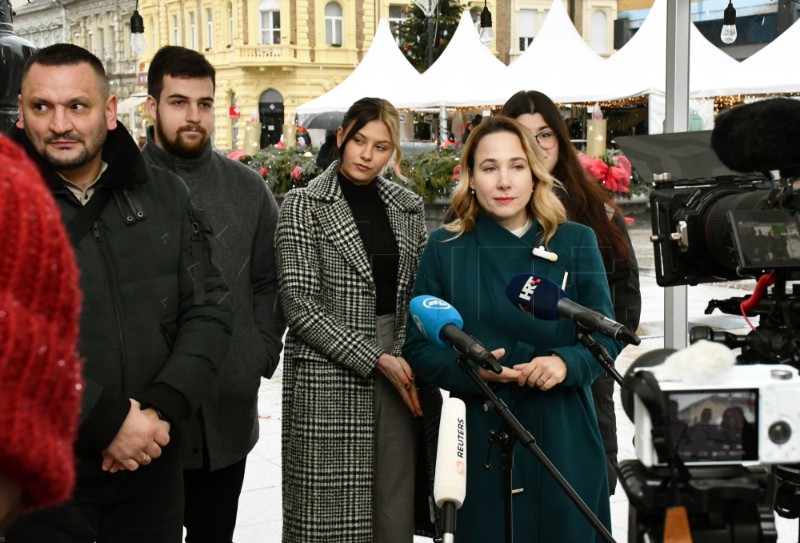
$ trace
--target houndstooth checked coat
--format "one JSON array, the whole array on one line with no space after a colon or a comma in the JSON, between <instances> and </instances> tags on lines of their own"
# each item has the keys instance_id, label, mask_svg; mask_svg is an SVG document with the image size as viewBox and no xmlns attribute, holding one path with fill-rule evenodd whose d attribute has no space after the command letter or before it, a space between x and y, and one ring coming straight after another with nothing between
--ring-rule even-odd
<instances>
[{"instance_id":1,"label":"houndstooth checked coat","mask_svg":"<svg viewBox=\"0 0 800 543\"><path fill-rule=\"evenodd\" d=\"M283 202L276 235L276 250L281 298L289 330L284 353L283 399L282 412L283 543L338 542L372 542L373 506L373 376L382 349L376 344L375 288L368 259L347 201L343 197L337 178L338 162L334 163L307 187L290 191ZM427 236L424 223L424 207L420 197L394 183L378 178L376 182L400 251L394 355L401 355L410 293ZM422 479L432 481L441 397L438 387L420 386L426 458L429 469ZM429 509L424 498L416 506Z\"/></svg>"}]
</instances>

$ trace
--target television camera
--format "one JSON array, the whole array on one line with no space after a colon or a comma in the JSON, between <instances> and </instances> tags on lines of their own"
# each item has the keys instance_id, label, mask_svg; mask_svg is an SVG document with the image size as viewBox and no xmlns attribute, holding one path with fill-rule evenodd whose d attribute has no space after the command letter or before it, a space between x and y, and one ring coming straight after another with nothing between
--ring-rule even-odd
<instances>
[{"instance_id":1,"label":"television camera","mask_svg":"<svg viewBox=\"0 0 800 543\"><path fill-rule=\"evenodd\" d=\"M654 180L650 203L657 283L665 287L734 280L756 279L753 295L710 301L707 310L760 318L746 336L714 331L706 327L692 328L690 351L703 339L741 349L727 378L717 377L711 385L676 382L643 368L664 364L673 350L663 349L642 355L626 373L623 400L628 416L636 423L637 460L620 463L620 480L631 502L629 541L642 541L665 534L665 511L679 504L687 509L694 541L776 541L772 509L788 518L800 517L800 463L800 451L794 442L800 438L800 402L796 402L800 361L800 285L790 283L800 277L800 100L772 99L732 109L718 118L709 141L717 157L695 161L706 166L716 158L723 164L710 175L680 175L676 181L657 166L689 155L674 134L665 136L670 157L651 166ZM710 439L715 435L724 437L723 415L737 411L745 429L728 440ZM698 424L705 419L706 439L683 441L674 431L691 421ZM635 156L638 144L630 142L633 152L619 143L639 171ZM704 358L692 355L695 365Z\"/></svg>"}]
</instances>

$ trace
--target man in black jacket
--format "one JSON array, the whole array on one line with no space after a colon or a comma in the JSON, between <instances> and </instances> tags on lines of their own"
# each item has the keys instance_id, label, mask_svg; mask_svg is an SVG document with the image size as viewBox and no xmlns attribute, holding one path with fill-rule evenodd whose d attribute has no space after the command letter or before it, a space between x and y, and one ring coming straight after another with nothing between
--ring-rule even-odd
<instances>
[{"instance_id":1,"label":"man in black jacket","mask_svg":"<svg viewBox=\"0 0 800 543\"><path fill-rule=\"evenodd\" d=\"M175 543L182 539L183 503L179 424L191 416L210 388L230 343L231 319L225 283L211 258L209 240L211 232L202 214L191 206L187 188L177 176L146 164L129 133L116 121L116 97L111 94L103 66L93 54L73 45L59 44L40 50L29 58L23 71L17 128L12 134L37 163L54 196L75 248L83 294L79 350L85 360L83 400L76 450L77 482L72 499L62 506L37 511L19 518L6 533L7 543L52 541L56 542Z\"/></svg>"},{"instance_id":2,"label":"man in black jacket","mask_svg":"<svg viewBox=\"0 0 800 543\"><path fill-rule=\"evenodd\" d=\"M156 125L148 130L148 141L142 153L149 162L177 173L189 186L193 203L205 212L216 234L214 251L218 255L234 306L232 343L224 368L197 413L184 426L182 454L184 469L186 543L231 543L236 521L247 456L257 442L259 434L257 396L262 377L271 377L278 363L285 327L277 296L278 284L273 247L279 207L264 180L253 170L212 150L210 139L214 129L215 70L200 53L183 47L164 46L152 58L148 74L148 110Z\"/></svg>"}]
</instances>

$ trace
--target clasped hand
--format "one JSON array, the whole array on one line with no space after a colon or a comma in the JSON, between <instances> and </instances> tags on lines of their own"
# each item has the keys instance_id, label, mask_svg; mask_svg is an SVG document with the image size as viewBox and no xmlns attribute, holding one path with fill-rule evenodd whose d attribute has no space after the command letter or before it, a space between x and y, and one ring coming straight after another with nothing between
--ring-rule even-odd
<instances>
[{"instance_id":1,"label":"clasped hand","mask_svg":"<svg viewBox=\"0 0 800 543\"><path fill-rule=\"evenodd\" d=\"M395 387L403 400L415 416L423 416L423 412L419 401L417 389L414 380L413 372L405 359L400 356L396 357L385 353L378 359L377 367Z\"/></svg>"},{"instance_id":2,"label":"clasped hand","mask_svg":"<svg viewBox=\"0 0 800 543\"><path fill-rule=\"evenodd\" d=\"M147 465L162 454L162 448L170 442L170 423L159 418L157 412L151 408L142 409L138 401L130 398L131 408L122 425L114 438L107 448L102 451L102 469L113 473L123 470L134 471L143 465Z\"/></svg>"},{"instance_id":3,"label":"clasped hand","mask_svg":"<svg viewBox=\"0 0 800 543\"><path fill-rule=\"evenodd\" d=\"M516 382L521 386L527 386L545 391L549 390L558 384L564 381L567 375L567 366L563 359L556 355L534 357L530 362L515 365L511 367L503 366L500 375L481 368L479 370L479 374L485 381L505 383ZM498 360L505 354L505 349L500 348L491 352Z\"/></svg>"}]
</instances>

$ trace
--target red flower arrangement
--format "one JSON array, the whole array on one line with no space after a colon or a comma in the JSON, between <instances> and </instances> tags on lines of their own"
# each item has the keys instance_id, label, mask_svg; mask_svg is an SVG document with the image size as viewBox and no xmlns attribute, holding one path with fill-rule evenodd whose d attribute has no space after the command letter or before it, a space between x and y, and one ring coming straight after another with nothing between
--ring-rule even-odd
<instances>
[{"instance_id":1,"label":"red flower arrangement","mask_svg":"<svg viewBox=\"0 0 800 543\"><path fill-rule=\"evenodd\" d=\"M591 157L583 153L579 153L578 157L582 166L589 176L596 180L607 190L614 193L625 194L629 192L629 188L632 172L632 168L628 159L622 155L613 155L607 154L597 158Z\"/></svg>"}]
</instances>

